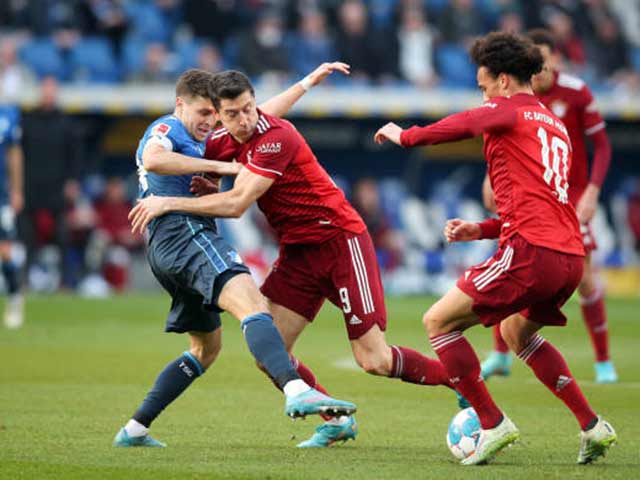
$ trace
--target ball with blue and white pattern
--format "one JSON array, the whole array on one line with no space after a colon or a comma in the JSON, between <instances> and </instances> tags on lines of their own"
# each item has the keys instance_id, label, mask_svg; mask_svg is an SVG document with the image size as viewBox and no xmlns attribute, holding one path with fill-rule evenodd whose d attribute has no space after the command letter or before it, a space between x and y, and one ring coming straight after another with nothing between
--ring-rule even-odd
<instances>
[{"instance_id":1,"label":"ball with blue and white pattern","mask_svg":"<svg viewBox=\"0 0 640 480\"><path fill-rule=\"evenodd\" d=\"M458 412L450 422L446 438L448 447L454 456L458 459L465 459L475 451L479 439L481 427L477 414L473 408L469 407Z\"/></svg>"}]
</instances>

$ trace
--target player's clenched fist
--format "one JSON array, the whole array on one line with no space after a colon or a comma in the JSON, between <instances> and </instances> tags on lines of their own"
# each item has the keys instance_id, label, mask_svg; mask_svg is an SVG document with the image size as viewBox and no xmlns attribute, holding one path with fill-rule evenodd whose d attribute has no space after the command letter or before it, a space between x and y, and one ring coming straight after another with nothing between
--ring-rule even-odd
<instances>
[{"instance_id":1,"label":"player's clenched fist","mask_svg":"<svg viewBox=\"0 0 640 480\"><path fill-rule=\"evenodd\" d=\"M378 144L382 144L387 140L392 142L398 145L402 146L400 137L403 129L393 122L389 122L378 130L374 136L374 141Z\"/></svg>"},{"instance_id":2,"label":"player's clenched fist","mask_svg":"<svg viewBox=\"0 0 640 480\"><path fill-rule=\"evenodd\" d=\"M448 243L477 240L481 238L481 228L476 222L469 222L459 219L453 219L448 221L443 232Z\"/></svg>"},{"instance_id":3,"label":"player's clenched fist","mask_svg":"<svg viewBox=\"0 0 640 480\"><path fill-rule=\"evenodd\" d=\"M150 221L157 217L167 213L166 204L167 198L159 196L149 196L139 200L137 204L129 213L128 218L132 226L131 230L133 234L138 232L142 235Z\"/></svg>"}]
</instances>

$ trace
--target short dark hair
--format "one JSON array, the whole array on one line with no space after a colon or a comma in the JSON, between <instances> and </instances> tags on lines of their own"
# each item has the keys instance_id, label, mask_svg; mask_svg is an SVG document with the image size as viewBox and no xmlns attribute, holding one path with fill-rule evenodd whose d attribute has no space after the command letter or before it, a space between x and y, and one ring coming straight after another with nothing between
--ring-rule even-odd
<instances>
[{"instance_id":1,"label":"short dark hair","mask_svg":"<svg viewBox=\"0 0 640 480\"><path fill-rule=\"evenodd\" d=\"M248 90L255 97L255 91L249 79L244 73L233 70L228 70L214 74L214 78L212 84L213 102L216 109L220 108L220 101L223 99L235 99Z\"/></svg>"},{"instance_id":2,"label":"short dark hair","mask_svg":"<svg viewBox=\"0 0 640 480\"><path fill-rule=\"evenodd\" d=\"M530 83L531 76L540 72L544 62L539 49L528 39L511 33L503 32L492 32L474 41L470 53L474 62L480 67L486 67L493 76L497 77L502 73L515 76L522 84Z\"/></svg>"},{"instance_id":3,"label":"short dark hair","mask_svg":"<svg viewBox=\"0 0 640 480\"><path fill-rule=\"evenodd\" d=\"M200 69L189 69L181 74L176 84L176 97L183 97L187 96L194 97L201 97L213 100L213 98L211 86L213 78L213 73Z\"/></svg>"},{"instance_id":4,"label":"short dark hair","mask_svg":"<svg viewBox=\"0 0 640 480\"><path fill-rule=\"evenodd\" d=\"M530 29L526 34L527 38L531 40L534 44L539 46L544 45L548 46L552 52L556 49L556 43L555 39L553 35L549 30L542 28Z\"/></svg>"}]
</instances>

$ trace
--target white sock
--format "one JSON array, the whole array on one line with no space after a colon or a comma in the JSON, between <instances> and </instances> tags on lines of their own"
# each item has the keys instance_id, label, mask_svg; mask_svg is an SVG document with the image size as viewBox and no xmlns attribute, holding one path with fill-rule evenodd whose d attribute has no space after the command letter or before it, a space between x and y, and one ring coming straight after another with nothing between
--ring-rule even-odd
<instances>
[{"instance_id":1,"label":"white sock","mask_svg":"<svg viewBox=\"0 0 640 480\"><path fill-rule=\"evenodd\" d=\"M344 416L334 417L329 420L325 421L325 424L334 425L344 425L349 422L350 416Z\"/></svg>"},{"instance_id":2,"label":"white sock","mask_svg":"<svg viewBox=\"0 0 640 480\"><path fill-rule=\"evenodd\" d=\"M309 385L301 379L295 379L287 382L283 388L284 393L288 397L292 397L298 395L307 391L311 389Z\"/></svg>"},{"instance_id":3,"label":"white sock","mask_svg":"<svg viewBox=\"0 0 640 480\"><path fill-rule=\"evenodd\" d=\"M124 428L127 433L130 437L136 437L143 436L147 434L149 429L140 423L133 419L130 419Z\"/></svg>"}]
</instances>

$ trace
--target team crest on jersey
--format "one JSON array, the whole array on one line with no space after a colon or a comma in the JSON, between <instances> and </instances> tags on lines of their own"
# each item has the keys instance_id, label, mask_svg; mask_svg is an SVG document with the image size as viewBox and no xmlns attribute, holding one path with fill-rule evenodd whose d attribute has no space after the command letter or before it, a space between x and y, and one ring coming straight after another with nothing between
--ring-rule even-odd
<instances>
[{"instance_id":1,"label":"team crest on jersey","mask_svg":"<svg viewBox=\"0 0 640 480\"><path fill-rule=\"evenodd\" d=\"M268 142L258 145L256 148L256 152L264 154L269 153L280 153L281 151L282 146L281 142Z\"/></svg>"},{"instance_id":2,"label":"team crest on jersey","mask_svg":"<svg viewBox=\"0 0 640 480\"><path fill-rule=\"evenodd\" d=\"M160 135L162 136L167 135L171 128L172 127L167 124L163 123L161 123L157 125L152 129L152 135Z\"/></svg>"},{"instance_id":3,"label":"team crest on jersey","mask_svg":"<svg viewBox=\"0 0 640 480\"><path fill-rule=\"evenodd\" d=\"M551 110L554 114L560 118L564 117L567 111L568 107L566 103L561 101L554 101L551 105Z\"/></svg>"}]
</instances>

